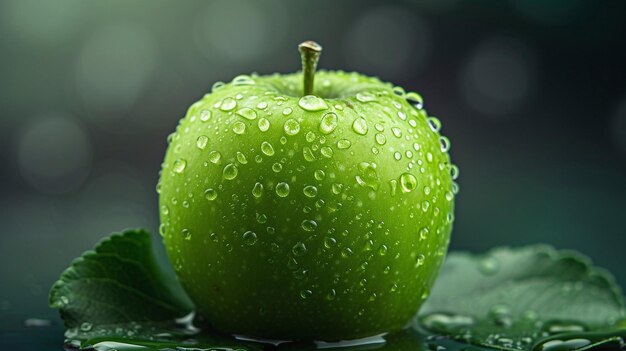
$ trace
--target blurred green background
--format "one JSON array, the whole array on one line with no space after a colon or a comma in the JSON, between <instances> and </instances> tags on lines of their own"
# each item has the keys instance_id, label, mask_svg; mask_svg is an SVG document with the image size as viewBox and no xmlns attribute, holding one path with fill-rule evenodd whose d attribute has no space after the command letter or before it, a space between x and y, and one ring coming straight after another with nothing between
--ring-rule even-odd
<instances>
[{"instance_id":1,"label":"blurred green background","mask_svg":"<svg viewBox=\"0 0 626 351\"><path fill-rule=\"evenodd\" d=\"M452 140L452 156L462 173L451 249L481 252L497 245L522 245L541 242L585 252L599 265L610 269L622 284L626 284L622 247L626 242L626 78L626 2L569 0L305 1L64 1L14 0L0 2L0 344L8 342L28 317L50 318L58 325L57 313L47 309L47 290L69 262L108 233L128 227L145 227L155 232L158 225L157 196L154 190L168 135L191 103L210 90L211 85L243 73L294 72L300 66L296 45L307 38L324 45L321 68L357 70L422 93L427 111L443 120L443 133ZM60 343L60 330L48 342Z\"/></svg>"}]
</instances>

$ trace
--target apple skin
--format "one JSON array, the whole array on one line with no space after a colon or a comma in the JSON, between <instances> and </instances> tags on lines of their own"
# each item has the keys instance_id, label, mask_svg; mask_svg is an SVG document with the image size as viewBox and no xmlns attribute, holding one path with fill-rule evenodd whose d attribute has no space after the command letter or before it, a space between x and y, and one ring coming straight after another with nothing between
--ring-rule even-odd
<instances>
[{"instance_id":1,"label":"apple skin","mask_svg":"<svg viewBox=\"0 0 626 351\"><path fill-rule=\"evenodd\" d=\"M438 120L427 117L426 111L412 105L417 95L405 95L402 89L356 73L321 71L316 76L315 96L302 99L302 75L240 76L227 84L220 84L192 106L171 135L159 182L161 231L172 266L200 313L219 331L256 337L289 340L342 340L360 338L403 328L427 297L447 251L453 219L456 167L451 164L447 151L449 142L438 133Z\"/></svg>"}]
</instances>

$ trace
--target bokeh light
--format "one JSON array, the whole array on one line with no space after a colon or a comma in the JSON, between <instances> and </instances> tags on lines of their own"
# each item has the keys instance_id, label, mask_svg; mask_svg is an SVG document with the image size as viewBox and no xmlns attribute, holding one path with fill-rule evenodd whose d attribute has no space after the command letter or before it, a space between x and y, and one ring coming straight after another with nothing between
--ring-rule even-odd
<instances>
[{"instance_id":1,"label":"bokeh light","mask_svg":"<svg viewBox=\"0 0 626 351\"><path fill-rule=\"evenodd\" d=\"M197 14L194 23L196 30L197 45L200 50L207 58L225 62L232 60L236 62L248 62L264 58L273 51L285 36L289 17L281 4L275 1L270 1L262 3L239 0L221 0L210 2Z\"/></svg>"},{"instance_id":2,"label":"bokeh light","mask_svg":"<svg viewBox=\"0 0 626 351\"><path fill-rule=\"evenodd\" d=\"M424 21L418 16L399 7L389 6L383 6L376 8L372 8L361 15L352 25L346 34L343 45L346 65L351 69L379 76L387 80L397 80L420 71L424 66L430 50L430 30Z\"/></svg>"},{"instance_id":3,"label":"bokeh light","mask_svg":"<svg viewBox=\"0 0 626 351\"><path fill-rule=\"evenodd\" d=\"M156 43L150 32L138 26L130 24L116 24L100 29L88 38L77 57L76 68L76 89L89 113L85 117L95 119L96 123L106 124L121 118L137 99L148 83L158 61L158 52Z\"/></svg>"},{"instance_id":4,"label":"bokeh light","mask_svg":"<svg viewBox=\"0 0 626 351\"><path fill-rule=\"evenodd\" d=\"M75 189L84 181L90 170L92 161L92 148L91 141L83 128L70 117L59 114L44 115L38 120L25 128L18 140L17 157L21 173L31 186L45 193L64 193Z\"/></svg>"},{"instance_id":5,"label":"bokeh light","mask_svg":"<svg viewBox=\"0 0 626 351\"><path fill-rule=\"evenodd\" d=\"M529 104L528 98L535 82L534 61L534 56L531 49L518 40L507 37L496 37L487 40L479 45L470 56L462 74L461 81L462 94L469 105L487 117L504 118L509 113L524 104Z\"/></svg>"}]
</instances>

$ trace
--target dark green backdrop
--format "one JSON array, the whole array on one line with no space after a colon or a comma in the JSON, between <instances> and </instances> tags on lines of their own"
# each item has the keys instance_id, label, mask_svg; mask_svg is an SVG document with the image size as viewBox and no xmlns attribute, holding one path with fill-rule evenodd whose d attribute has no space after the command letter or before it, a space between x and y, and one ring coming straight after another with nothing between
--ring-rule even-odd
<instances>
[{"instance_id":1,"label":"dark green backdrop","mask_svg":"<svg viewBox=\"0 0 626 351\"><path fill-rule=\"evenodd\" d=\"M296 45L304 39L315 39L324 46L320 67L362 71L422 93L429 113L443 120L443 133L452 140L452 158L460 168L460 186L452 244L454 250L482 251L497 245L522 245L540 242L584 251L599 265L611 270L622 284L626 283L623 255L626 187L626 44L625 3L617 1L541 0L333 1L59 1L16 0L0 2L0 344L12 340L26 318L58 318L46 308L48 288L69 262L109 232L127 227L158 228L157 197L154 190L168 135L190 104L208 91L213 83L243 73L293 72L300 67ZM61 343L60 326L46 342Z\"/></svg>"}]
</instances>

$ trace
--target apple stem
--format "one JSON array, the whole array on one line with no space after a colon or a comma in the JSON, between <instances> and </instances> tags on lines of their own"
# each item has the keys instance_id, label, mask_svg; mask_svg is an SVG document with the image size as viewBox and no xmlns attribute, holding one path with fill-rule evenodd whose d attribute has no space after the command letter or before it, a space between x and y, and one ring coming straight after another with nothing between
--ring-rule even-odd
<instances>
[{"instance_id":1,"label":"apple stem","mask_svg":"<svg viewBox=\"0 0 626 351\"><path fill-rule=\"evenodd\" d=\"M315 73L318 61L321 54L322 48L320 45L313 41L308 40L301 43L298 47L301 55L303 76L304 85L303 86L303 91L304 95L313 95Z\"/></svg>"}]
</instances>

